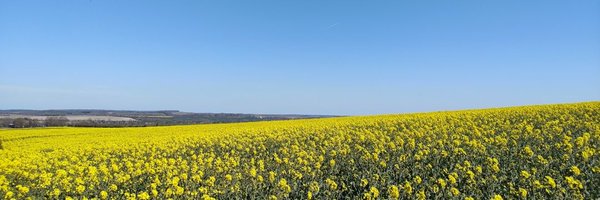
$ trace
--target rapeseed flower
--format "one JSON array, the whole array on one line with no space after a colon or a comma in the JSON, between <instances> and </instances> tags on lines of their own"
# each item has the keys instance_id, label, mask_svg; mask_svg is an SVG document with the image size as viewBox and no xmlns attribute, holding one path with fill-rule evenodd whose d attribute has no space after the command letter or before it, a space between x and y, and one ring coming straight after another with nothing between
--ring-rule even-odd
<instances>
[{"instance_id":1,"label":"rapeseed flower","mask_svg":"<svg viewBox=\"0 0 600 200\"><path fill-rule=\"evenodd\" d=\"M388 187L388 196L393 199L398 199L400 195L399 190L397 186L396 186L393 185Z\"/></svg>"},{"instance_id":2,"label":"rapeseed flower","mask_svg":"<svg viewBox=\"0 0 600 200\"><path fill-rule=\"evenodd\" d=\"M533 106L484 110L302 120L228 124L112 129L96 128L68 128L52 129L0 130L4 148L0 153L0 199L7 199L94 199L238 199L250 196L259 199L315 198L320 199L390 198L443 199L527 198L590 199L600 195L596 188L600 187L593 177L600 173L598 150L600 143L600 102L576 104Z\"/></svg>"}]
</instances>

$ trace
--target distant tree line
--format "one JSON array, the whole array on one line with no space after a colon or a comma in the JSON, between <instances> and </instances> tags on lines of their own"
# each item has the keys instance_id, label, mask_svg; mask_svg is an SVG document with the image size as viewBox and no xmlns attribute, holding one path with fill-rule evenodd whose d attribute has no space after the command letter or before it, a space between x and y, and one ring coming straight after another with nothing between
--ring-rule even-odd
<instances>
[{"instance_id":1,"label":"distant tree line","mask_svg":"<svg viewBox=\"0 0 600 200\"><path fill-rule=\"evenodd\" d=\"M43 127L56 126L67 126L69 122L69 120L65 117L59 116L53 117L55 116L50 116L52 117L48 117L44 120L35 119L27 118L0 118L0 127L21 128Z\"/></svg>"},{"instance_id":2,"label":"distant tree line","mask_svg":"<svg viewBox=\"0 0 600 200\"><path fill-rule=\"evenodd\" d=\"M0 118L0 127L9 128L24 128L47 127L61 127L65 126L80 127L132 127L151 126L166 125L164 124L154 123L135 121L122 121L88 120L77 120L69 121L66 117L60 116L53 117L48 117L44 120L35 119L29 118Z\"/></svg>"}]
</instances>

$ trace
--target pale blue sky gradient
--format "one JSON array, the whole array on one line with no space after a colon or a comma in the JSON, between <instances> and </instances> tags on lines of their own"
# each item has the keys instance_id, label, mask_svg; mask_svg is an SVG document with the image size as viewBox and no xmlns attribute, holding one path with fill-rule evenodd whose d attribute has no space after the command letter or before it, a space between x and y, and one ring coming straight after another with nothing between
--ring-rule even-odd
<instances>
[{"instance_id":1,"label":"pale blue sky gradient","mask_svg":"<svg viewBox=\"0 0 600 200\"><path fill-rule=\"evenodd\" d=\"M413 112L534 104L561 103L600 100L600 1L519 1L484 1L476 0L454 1L274 1L188 1L108 0L56 1L0 0L0 109L58 109L71 108L147 110L170 109L199 112L332 114L352 115Z\"/></svg>"}]
</instances>

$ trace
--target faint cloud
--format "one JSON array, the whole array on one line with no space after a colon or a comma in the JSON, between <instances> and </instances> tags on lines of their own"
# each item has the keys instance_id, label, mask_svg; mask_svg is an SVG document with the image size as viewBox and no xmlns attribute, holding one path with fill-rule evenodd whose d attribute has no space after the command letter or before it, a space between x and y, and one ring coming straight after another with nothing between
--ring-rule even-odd
<instances>
[{"instance_id":1,"label":"faint cloud","mask_svg":"<svg viewBox=\"0 0 600 200\"><path fill-rule=\"evenodd\" d=\"M329 29L331 29L337 26L338 25L340 24L338 23L334 23L330 25L326 28Z\"/></svg>"}]
</instances>

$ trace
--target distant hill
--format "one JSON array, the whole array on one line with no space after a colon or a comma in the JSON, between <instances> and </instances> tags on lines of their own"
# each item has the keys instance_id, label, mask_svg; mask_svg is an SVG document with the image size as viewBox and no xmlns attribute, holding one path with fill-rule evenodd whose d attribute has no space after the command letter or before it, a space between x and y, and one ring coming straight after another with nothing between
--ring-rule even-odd
<instances>
[{"instance_id":1,"label":"distant hill","mask_svg":"<svg viewBox=\"0 0 600 200\"><path fill-rule=\"evenodd\" d=\"M253 114L231 113L203 113L183 112L175 110L142 111L120 110L102 110L80 109L67 109L63 110L0 110L0 127L15 127L13 128L26 127L61 126L78 126L101 127L118 127L141 126L177 125L190 124L225 123L276 120L303 119L312 118L335 117L330 115L307 115L285 114Z\"/></svg>"}]
</instances>

